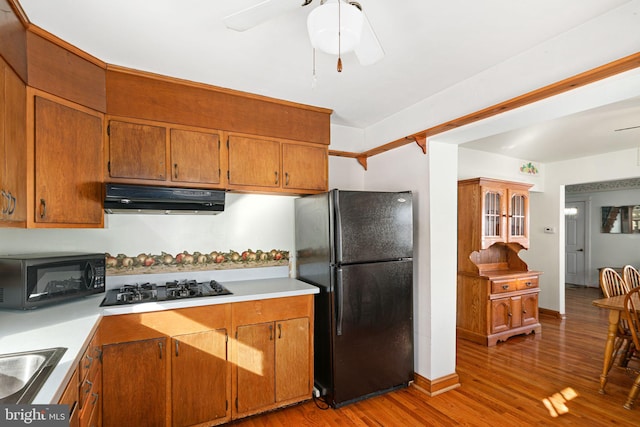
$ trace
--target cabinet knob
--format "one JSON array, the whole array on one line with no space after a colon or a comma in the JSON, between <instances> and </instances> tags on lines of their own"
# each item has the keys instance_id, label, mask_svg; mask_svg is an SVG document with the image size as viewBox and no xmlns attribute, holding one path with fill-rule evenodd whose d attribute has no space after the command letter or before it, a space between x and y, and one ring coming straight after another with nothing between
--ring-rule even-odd
<instances>
[{"instance_id":1,"label":"cabinet knob","mask_svg":"<svg viewBox=\"0 0 640 427\"><path fill-rule=\"evenodd\" d=\"M502 288L505 290L509 289L509 285L507 284L503 285L502 284Z\"/></svg>"},{"instance_id":2,"label":"cabinet knob","mask_svg":"<svg viewBox=\"0 0 640 427\"><path fill-rule=\"evenodd\" d=\"M525 282L525 285L528 287L532 286L532 282L528 281L529 282Z\"/></svg>"}]
</instances>

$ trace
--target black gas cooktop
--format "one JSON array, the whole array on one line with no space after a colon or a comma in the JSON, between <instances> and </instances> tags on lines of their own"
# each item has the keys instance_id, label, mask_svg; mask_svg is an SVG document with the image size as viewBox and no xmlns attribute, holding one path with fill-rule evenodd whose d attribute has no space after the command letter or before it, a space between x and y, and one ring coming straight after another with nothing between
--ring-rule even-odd
<instances>
[{"instance_id":1,"label":"black gas cooktop","mask_svg":"<svg viewBox=\"0 0 640 427\"><path fill-rule=\"evenodd\" d=\"M157 284L148 282L122 285L118 288L106 291L106 294L101 306L108 306L132 304L147 302L167 301L190 298L215 296L232 294L229 290L214 280L206 282L198 282L194 280L187 280L177 281L178 280Z\"/></svg>"}]
</instances>

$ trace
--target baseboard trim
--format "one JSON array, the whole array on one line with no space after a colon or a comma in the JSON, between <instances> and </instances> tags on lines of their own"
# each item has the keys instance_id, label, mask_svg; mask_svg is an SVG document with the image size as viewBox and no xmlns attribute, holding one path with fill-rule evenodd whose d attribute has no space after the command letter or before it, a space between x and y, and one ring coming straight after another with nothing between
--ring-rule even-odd
<instances>
[{"instance_id":1,"label":"baseboard trim","mask_svg":"<svg viewBox=\"0 0 640 427\"><path fill-rule=\"evenodd\" d=\"M432 380L430 380L414 372L414 381L411 385L431 397L441 394L454 389L460 387L459 377L457 373L455 373L439 378Z\"/></svg>"},{"instance_id":2,"label":"baseboard trim","mask_svg":"<svg viewBox=\"0 0 640 427\"><path fill-rule=\"evenodd\" d=\"M564 320L566 319L566 314L561 314L559 311L546 309L542 308L539 308L539 315L541 316L552 317L557 319Z\"/></svg>"}]
</instances>

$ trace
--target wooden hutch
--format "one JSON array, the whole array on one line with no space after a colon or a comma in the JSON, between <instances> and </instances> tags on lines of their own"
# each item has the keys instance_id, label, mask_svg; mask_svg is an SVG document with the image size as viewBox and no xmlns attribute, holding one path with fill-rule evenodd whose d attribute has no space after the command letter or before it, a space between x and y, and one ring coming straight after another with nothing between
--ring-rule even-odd
<instances>
[{"instance_id":1,"label":"wooden hutch","mask_svg":"<svg viewBox=\"0 0 640 427\"><path fill-rule=\"evenodd\" d=\"M458 264L457 287L457 332L459 337L490 346L515 335L542 332L538 317L539 271L530 271L526 263L518 257L518 251L529 248L529 189L532 185L485 178L476 178L458 181Z\"/></svg>"}]
</instances>

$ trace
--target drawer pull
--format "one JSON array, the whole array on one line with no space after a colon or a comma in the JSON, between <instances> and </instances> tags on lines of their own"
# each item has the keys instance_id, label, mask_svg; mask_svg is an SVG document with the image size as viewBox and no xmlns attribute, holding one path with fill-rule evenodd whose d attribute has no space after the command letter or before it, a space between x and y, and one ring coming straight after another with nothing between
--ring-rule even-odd
<instances>
[{"instance_id":1,"label":"drawer pull","mask_svg":"<svg viewBox=\"0 0 640 427\"><path fill-rule=\"evenodd\" d=\"M97 393L92 393L93 401L90 403L93 405L95 405L97 402L99 398L99 394Z\"/></svg>"},{"instance_id":2,"label":"drawer pull","mask_svg":"<svg viewBox=\"0 0 640 427\"><path fill-rule=\"evenodd\" d=\"M505 290L509 289L509 285L507 284L503 285L502 284L502 288Z\"/></svg>"},{"instance_id":3,"label":"drawer pull","mask_svg":"<svg viewBox=\"0 0 640 427\"><path fill-rule=\"evenodd\" d=\"M87 362L84 367L86 368L84 369L88 369L90 368L92 364L94 359L91 356L87 355L85 356L87 360L86 362Z\"/></svg>"},{"instance_id":4,"label":"drawer pull","mask_svg":"<svg viewBox=\"0 0 640 427\"><path fill-rule=\"evenodd\" d=\"M525 281L525 285L528 287L531 287L533 285L531 281L527 281L526 283Z\"/></svg>"},{"instance_id":5,"label":"drawer pull","mask_svg":"<svg viewBox=\"0 0 640 427\"><path fill-rule=\"evenodd\" d=\"M86 394L88 394L90 391L92 387L93 383L91 381L87 380L85 380L85 385L87 385L86 389L82 391Z\"/></svg>"},{"instance_id":6,"label":"drawer pull","mask_svg":"<svg viewBox=\"0 0 640 427\"><path fill-rule=\"evenodd\" d=\"M273 325L269 325L269 340L272 341L274 337L273 336Z\"/></svg>"}]
</instances>

